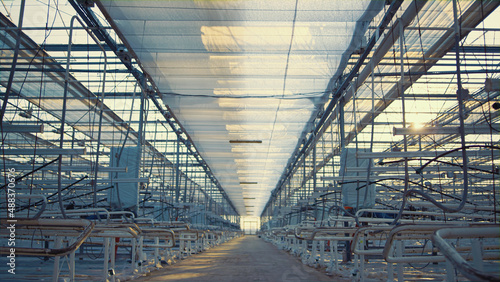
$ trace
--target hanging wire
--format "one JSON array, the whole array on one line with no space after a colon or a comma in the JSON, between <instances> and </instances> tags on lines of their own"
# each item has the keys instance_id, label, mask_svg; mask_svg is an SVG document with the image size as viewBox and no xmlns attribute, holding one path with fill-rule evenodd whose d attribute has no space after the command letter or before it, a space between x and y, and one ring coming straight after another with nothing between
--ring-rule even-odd
<instances>
[{"instance_id":1,"label":"hanging wire","mask_svg":"<svg viewBox=\"0 0 500 282\"><path fill-rule=\"evenodd\" d=\"M282 100L285 96L286 85L289 65L290 56L292 48L295 32L295 28L297 17L298 8L298 4L299 0L296 0L295 3L294 14L292 22L290 41L287 54L287 59L284 72L282 92L281 97L278 101L278 105L275 112L274 116L274 120L272 124L272 127L269 140L269 144L267 148L266 157L265 159L268 159L274 134L276 123L277 123L278 113L280 109ZM264 170L267 171L268 161L265 164Z\"/></svg>"}]
</instances>

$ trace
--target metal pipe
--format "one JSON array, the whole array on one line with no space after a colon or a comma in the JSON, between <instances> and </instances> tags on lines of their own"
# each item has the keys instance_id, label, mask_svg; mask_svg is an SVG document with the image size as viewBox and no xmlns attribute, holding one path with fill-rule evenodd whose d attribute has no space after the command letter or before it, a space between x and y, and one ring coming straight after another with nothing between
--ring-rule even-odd
<instances>
[{"instance_id":1,"label":"metal pipe","mask_svg":"<svg viewBox=\"0 0 500 282\"><path fill-rule=\"evenodd\" d=\"M354 234L353 239L353 245L356 247L352 250L355 254L364 255L382 255L383 249L368 250L360 249L360 238L362 234L366 236L366 231L371 231L374 233L373 236L368 237L368 239L364 238L366 240L372 239L373 240L377 240L377 239L385 241L385 237L381 237L381 232L393 230L393 226L382 225L384 226L374 226L364 227L358 228Z\"/></svg>"},{"instance_id":2,"label":"metal pipe","mask_svg":"<svg viewBox=\"0 0 500 282\"><path fill-rule=\"evenodd\" d=\"M66 65L65 74L64 86L63 97L62 114L61 119L61 126L59 129L60 138L59 136L59 148L63 150L64 142L64 136L65 132L64 131L66 114L67 104L67 98L69 83L69 78L70 74L69 73L71 54L71 48L72 42L74 21L77 16L73 16L71 19L70 26L68 44ZM63 153L59 154L58 167L58 197L60 210L63 216L63 218L67 218L64 208L62 198L62 170L61 172L62 166L62 154Z\"/></svg>"},{"instance_id":3,"label":"metal pipe","mask_svg":"<svg viewBox=\"0 0 500 282\"><path fill-rule=\"evenodd\" d=\"M145 243L144 247L163 248L170 248L175 247L175 235L174 231L168 229L152 228L141 228L142 233L143 231L142 236L146 238L157 238L159 237L167 241L167 237L171 238L170 239L171 244L169 245L160 245L156 243L154 244L159 246L147 245Z\"/></svg>"},{"instance_id":4,"label":"metal pipe","mask_svg":"<svg viewBox=\"0 0 500 282\"><path fill-rule=\"evenodd\" d=\"M59 147L63 150L64 142L64 132L67 102L67 97L69 85L71 52L73 34L73 30L75 19L82 26L94 41L102 50L104 57L104 67L102 83L102 95L104 95L105 79L107 64L107 57L106 52L90 29L85 28L85 25L76 15L71 18L69 33L67 56L64 87L63 98L62 112L60 132L60 138ZM61 172L62 164L62 154L59 155L58 170L58 189L59 207L64 218L66 218L66 214L63 205L61 192L62 184L62 176ZM99 128L97 144L97 150L95 174L95 180L97 180L99 150L101 129L102 123L103 104L101 101L100 106L100 113ZM94 207L96 206L97 198L96 183L93 183L94 197Z\"/></svg>"},{"instance_id":5,"label":"metal pipe","mask_svg":"<svg viewBox=\"0 0 500 282\"><path fill-rule=\"evenodd\" d=\"M123 178L119 179L100 179L96 182L98 183L126 183L149 182L149 178ZM43 184L57 184L57 180L34 180L30 183L38 185ZM74 180L62 180L61 183L64 184L70 184L74 183ZM87 184L94 180L86 180L79 183L83 184Z\"/></svg>"},{"instance_id":6,"label":"metal pipe","mask_svg":"<svg viewBox=\"0 0 500 282\"><path fill-rule=\"evenodd\" d=\"M190 230L190 225L187 223L180 221L157 221L156 223L155 221L155 226L171 227L172 226L179 228L177 227L185 227L181 230ZM172 229L174 228L169 228ZM177 229L180 230L182 229Z\"/></svg>"},{"instance_id":7,"label":"metal pipe","mask_svg":"<svg viewBox=\"0 0 500 282\"><path fill-rule=\"evenodd\" d=\"M60 268L59 263L60 265L60 257L58 256L54 258L53 272L52 281L55 282L59 281ZM59 249L61 247L63 239L62 237L57 237L55 240L54 247L55 249Z\"/></svg>"},{"instance_id":8,"label":"metal pipe","mask_svg":"<svg viewBox=\"0 0 500 282\"><path fill-rule=\"evenodd\" d=\"M457 88L458 86L457 94L459 114L459 131L461 140L462 150L463 176L463 188L462 201L459 206L453 210L459 211L462 209L466 202L468 194L468 162L466 149L465 130L464 119L465 121L465 110L463 91L461 79L460 58L460 51L459 47L460 37L460 29L458 19L457 0L453 0L453 13L454 17L455 37L456 68L457 82Z\"/></svg>"},{"instance_id":9,"label":"metal pipe","mask_svg":"<svg viewBox=\"0 0 500 282\"><path fill-rule=\"evenodd\" d=\"M468 204L463 207L463 209L478 211L494 211L497 209L493 206L481 206ZM425 202L415 202L410 200L408 201L411 205L419 207L435 207L435 205L431 203ZM446 205L450 208L454 208L458 207L458 204L455 205L451 204Z\"/></svg>"},{"instance_id":10,"label":"metal pipe","mask_svg":"<svg viewBox=\"0 0 500 282\"><path fill-rule=\"evenodd\" d=\"M34 217L29 219L38 219L45 210L47 205L47 199L44 195L36 194L30 194L28 195L17 195L16 197L19 199L24 199L22 198L28 199L37 198L41 198L42 206L35 216L32 216Z\"/></svg>"},{"instance_id":11,"label":"metal pipe","mask_svg":"<svg viewBox=\"0 0 500 282\"><path fill-rule=\"evenodd\" d=\"M133 212L129 211L112 211L108 212L109 214L110 215L129 215L130 218L132 218L132 220L135 220L135 214Z\"/></svg>"},{"instance_id":12,"label":"metal pipe","mask_svg":"<svg viewBox=\"0 0 500 282\"><path fill-rule=\"evenodd\" d=\"M2 132L7 133L43 133L44 124L33 125L27 124L28 125L15 123L15 124L6 123L2 123Z\"/></svg>"},{"instance_id":13,"label":"metal pipe","mask_svg":"<svg viewBox=\"0 0 500 282\"><path fill-rule=\"evenodd\" d=\"M330 234L326 235L328 236L322 235L325 237L317 238L316 239L316 234L325 232L346 234L346 233L350 234L354 234L357 229L358 228L342 227L326 227L308 228L310 232L311 232L310 237L302 237L299 235L303 232L303 228L296 227L293 231L294 231L293 234L296 239L303 240L350 240L353 238L349 236L329 236ZM297 231L301 231L298 234Z\"/></svg>"},{"instance_id":14,"label":"metal pipe","mask_svg":"<svg viewBox=\"0 0 500 282\"><path fill-rule=\"evenodd\" d=\"M389 234L383 251L383 256L386 261L390 263L400 263L423 262L441 262L445 260L444 256L404 256L394 257L391 253L393 249L393 244L396 239L396 234L399 240L428 239L430 239L433 232L442 228L447 225L452 226L463 228L467 226L467 225L448 224L442 223L439 225L427 225L429 224L421 225L407 224L394 227ZM406 236L402 236L403 233Z\"/></svg>"},{"instance_id":15,"label":"metal pipe","mask_svg":"<svg viewBox=\"0 0 500 282\"><path fill-rule=\"evenodd\" d=\"M118 224L108 223L105 225L96 225L90 237L97 237L112 238L116 237L125 238L138 238L142 234L142 230L135 224Z\"/></svg>"},{"instance_id":16,"label":"metal pipe","mask_svg":"<svg viewBox=\"0 0 500 282\"><path fill-rule=\"evenodd\" d=\"M109 221L110 217L109 211L104 208L91 208L89 209L67 210L66 211L67 214L71 214L74 216L88 215L90 213L97 213L95 214L101 213L105 213L107 221ZM44 216L56 216L60 214L56 212L55 212L46 212L45 211Z\"/></svg>"},{"instance_id":17,"label":"metal pipe","mask_svg":"<svg viewBox=\"0 0 500 282\"><path fill-rule=\"evenodd\" d=\"M438 247L441 253L451 262L455 269L461 272L464 276L473 281L500 281L500 276L480 270L468 263L462 257L456 250L456 249L444 240L446 238L500 238L500 225L492 225L485 227L453 228L445 228L437 230L431 237L433 244ZM497 254L496 259L500 258Z\"/></svg>"},{"instance_id":18,"label":"metal pipe","mask_svg":"<svg viewBox=\"0 0 500 282\"><path fill-rule=\"evenodd\" d=\"M438 166L426 167L426 171L430 171L437 172L435 171L443 172L453 171L452 172L458 171L462 171L462 167L457 165L449 167L443 166ZM391 166L392 167L373 167L371 172L381 173L386 172L388 173L403 172L400 166L395 167ZM478 165L473 167L468 168L471 169L486 172L490 172L491 168L491 165ZM357 167L346 167L346 172L362 172L367 170L365 168ZM333 179L327 178L330 180L342 180L337 178L331 178Z\"/></svg>"},{"instance_id":19,"label":"metal pipe","mask_svg":"<svg viewBox=\"0 0 500 282\"><path fill-rule=\"evenodd\" d=\"M17 31L16 42L13 57L12 63L4 97L2 107L0 111L0 124L3 130L3 121L10 93L12 89L12 85L16 68L17 61L19 53L19 49L22 35L23 35L22 31L23 21L24 20L25 0L22 0L20 6L19 18L18 22ZM2 140L3 138L3 131L2 132Z\"/></svg>"},{"instance_id":20,"label":"metal pipe","mask_svg":"<svg viewBox=\"0 0 500 282\"><path fill-rule=\"evenodd\" d=\"M454 31L455 27L429 27L421 26L417 26L415 27L406 27L407 30L417 30L428 31L426 30L433 31ZM462 27L459 29L466 31L472 31L477 30L482 32L489 31L500 31L500 29L498 28L488 28L478 27L466 28ZM374 27L370 27L367 29L377 29Z\"/></svg>"},{"instance_id":21,"label":"metal pipe","mask_svg":"<svg viewBox=\"0 0 500 282\"><path fill-rule=\"evenodd\" d=\"M57 158L48 163L43 165L42 166L35 169L19 177L15 178L16 182L18 182L24 178L41 169L42 169L47 166L57 161L59 159ZM8 186L8 183L3 185L0 188L0 190L3 189Z\"/></svg>"},{"instance_id":22,"label":"metal pipe","mask_svg":"<svg viewBox=\"0 0 500 282\"><path fill-rule=\"evenodd\" d=\"M377 36L372 36L366 47L365 51L351 71L348 76L336 90L333 94L333 99L330 101L321 118L316 124L313 135L312 133L300 150L298 143L296 150L295 158L288 163L287 167L289 167L288 174L284 175L278 183L283 183L285 179L293 174L295 168L300 162L301 156L306 154L311 149L310 146L314 143L316 136L321 136L323 131L324 131L333 117L332 112L340 99L344 99L342 94L350 84L372 50L378 40L378 34L383 34L385 30L390 23L392 19L403 2L404 1L397 0L392 2L391 5L385 15L377 29ZM264 211L271 203L270 199L266 204ZM282 186L278 186L277 189L281 189ZM379 46L376 51L376 54L380 48ZM409 22L414 18L410 18ZM334 88L329 86L329 89Z\"/></svg>"},{"instance_id":23,"label":"metal pipe","mask_svg":"<svg viewBox=\"0 0 500 282\"><path fill-rule=\"evenodd\" d=\"M186 132L171 113L167 106L168 111L164 110L154 95L154 91L148 94L150 99L155 105L165 118L174 131L177 125L181 130L175 132L178 136ZM189 151L194 154L194 156L202 166L205 172L210 175L213 182L216 185L223 197L230 204L236 215L237 213L236 209L232 203L229 199L227 195L223 190L218 182L213 176L208 167L198 154L195 154L194 145L193 148L188 148ZM76 5L75 1L69 2L76 8L79 13L84 14L86 18L93 19L93 14L88 12L89 10L80 6ZM106 12L103 6L98 1L97 4L101 10L108 21L114 28L119 34L120 37L123 38L123 36L118 30L114 24L113 20ZM109 34L102 34L106 42L113 50L115 52L117 51L116 44L111 40ZM141 80L140 72L133 68L131 64L125 64L137 80ZM157 89L157 88L152 81L153 89ZM185 136L190 140L189 134Z\"/></svg>"},{"instance_id":24,"label":"metal pipe","mask_svg":"<svg viewBox=\"0 0 500 282\"><path fill-rule=\"evenodd\" d=\"M90 235L94 227L94 223L88 220L80 219L73 219L69 220L61 219L38 219L34 220L30 219L17 219L16 225L16 229L22 229L23 227L30 228L36 227L40 228L49 229L54 228L61 232L62 230L75 231L75 227L83 230L75 239L74 243L66 247L57 247L54 249L46 249L32 248L16 247L16 255L39 256L64 256L76 250ZM10 247L0 247L0 254L10 254ZM2 219L0 224L6 224L6 220ZM72 236L69 234L64 234L64 236Z\"/></svg>"},{"instance_id":25,"label":"metal pipe","mask_svg":"<svg viewBox=\"0 0 500 282\"><path fill-rule=\"evenodd\" d=\"M140 222L150 222L152 227L153 226L154 226L156 221L155 220L154 218L140 217L139 218L135 218L134 221L136 224Z\"/></svg>"},{"instance_id":26,"label":"metal pipe","mask_svg":"<svg viewBox=\"0 0 500 282\"><path fill-rule=\"evenodd\" d=\"M41 155L57 155L62 156L63 154L66 155L81 155L86 153L86 149L57 149L53 148L55 149L5 149L3 155L36 155L34 154Z\"/></svg>"},{"instance_id":27,"label":"metal pipe","mask_svg":"<svg viewBox=\"0 0 500 282\"><path fill-rule=\"evenodd\" d=\"M90 166L66 166L66 165L62 167L61 171L66 172L89 172L93 170L94 169ZM99 167L99 172L127 172L127 167ZM31 170L33 166L25 165L14 165L12 166L8 166L14 168L17 170ZM55 170L49 166L45 166L41 171Z\"/></svg>"},{"instance_id":28,"label":"metal pipe","mask_svg":"<svg viewBox=\"0 0 500 282\"><path fill-rule=\"evenodd\" d=\"M181 230L179 233L179 240L190 241L198 240L199 239L199 235L198 230L193 229L191 230ZM191 238L191 235L195 235L195 239ZM187 237L188 236L190 237Z\"/></svg>"},{"instance_id":29,"label":"metal pipe","mask_svg":"<svg viewBox=\"0 0 500 282\"><path fill-rule=\"evenodd\" d=\"M475 214L453 213L448 213L444 214L443 212L438 212L416 211L406 211L406 210L402 213L406 215L429 216L443 216L447 218L450 217L454 217L475 218L492 219L495 217L493 216L483 215L479 214ZM386 213L395 214L399 213L399 210L393 210L371 209L361 209L356 213L356 217L360 217L360 215L364 212Z\"/></svg>"}]
</instances>

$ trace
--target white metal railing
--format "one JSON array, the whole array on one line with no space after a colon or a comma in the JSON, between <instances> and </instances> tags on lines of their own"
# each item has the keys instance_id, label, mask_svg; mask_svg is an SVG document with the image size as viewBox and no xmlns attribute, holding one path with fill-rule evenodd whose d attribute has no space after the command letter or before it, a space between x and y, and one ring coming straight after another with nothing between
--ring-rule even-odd
<instances>
[{"instance_id":1,"label":"white metal railing","mask_svg":"<svg viewBox=\"0 0 500 282\"><path fill-rule=\"evenodd\" d=\"M475 238L479 239L486 238L500 238L500 225L493 225L489 226L473 226L466 228L443 228L436 231L431 237L433 243L452 265L457 270L470 280L475 281L500 281L500 275L498 275L498 268L495 273L485 272L482 268L482 258L500 260L500 254L498 250L491 255L481 254L481 247L478 241L473 241L472 249L473 264L468 263L460 254L457 250L457 248L449 244L445 239L458 238Z\"/></svg>"}]
</instances>

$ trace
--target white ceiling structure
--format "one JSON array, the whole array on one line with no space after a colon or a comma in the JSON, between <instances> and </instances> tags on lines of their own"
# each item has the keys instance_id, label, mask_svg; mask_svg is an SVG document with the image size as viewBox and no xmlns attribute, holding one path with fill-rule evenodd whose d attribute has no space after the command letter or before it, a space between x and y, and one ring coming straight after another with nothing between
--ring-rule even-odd
<instances>
[{"instance_id":1,"label":"white ceiling structure","mask_svg":"<svg viewBox=\"0 0 500 282\"><path fill-rule=\"evenodd\" d=\"M311 129L311 121L318 113L330 94L329 83L343 67L342 55L348 55L363 42L363 38L354 36L355 33L363 34L369 22L383 7L384 1L357 0L353 1L297 0L264 1L260 0L209 1L115 1L101 1L100 6L161 92L163 101L176 115L241 215L259 215L267 202L293 152L304 133Z\"/></svg>"}]
</instances>

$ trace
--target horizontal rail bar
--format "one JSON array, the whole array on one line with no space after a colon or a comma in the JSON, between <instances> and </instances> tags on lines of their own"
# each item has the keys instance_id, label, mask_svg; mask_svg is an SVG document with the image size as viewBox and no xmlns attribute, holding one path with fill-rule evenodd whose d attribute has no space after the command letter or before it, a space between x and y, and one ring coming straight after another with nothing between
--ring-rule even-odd
<instances>
[{"instance_id":1,"label":"horizontal rail bar","mask_svg":"<svg viewBox=\"0 0 500 282\"><path fill-rule=\"evenodd\" d=\"M149 178L118 178L114 179L97 179L97 183L145 183L149 182ZM32 184L37 185L41 185L45 184L49 185L53 184L57 184L57 180L52 179L50 180L36 180L36 179L29 182ZM74 180L64 180L63 179L62 184L70 184L74 183ZM87 179L80 182L80 184L87 183L88 183L94 180L91 179Z\"/></svg>"},{"instance_id":2,"label":"horizontal rail bar","mask_svg":"<svg viewBox=\"0 0 500 282\"><path fill-rule=\"evenodd\" d=\"M3 156L4 155L85 155L86 153L86 149L65 149L56 148L52 149L6 149L2 151Z\"/></svg>"},{"instance_id":3,"label":"horizontal rail bar","mask_svg":"<svg viewBox=\"0 0 500 282\"><path fill-rule=\"evenodd\" d=\"M104 225L100 224L96 225L90 237L98 237L111 238L115 237L126 238L138 238L142 234L142 230L135 224L131 223L121 223L117 224L109 223Z\"/></svg>"},{"instance_id":4,"label":"horizontal rail bar","mask_svg":"<svg viewBox=\"0 0 500 282\"><path fill-rule=\"evenodd\" d=\"M103 213L106 215L106 219L109 220L110 216L109 211L104 208L91 208L89 209L85 209L67 210L64 212L68 215L79 216L92 214L96 214ZM56 211L52 212L46 212L44 213L44 217L51 216L61 216L63 215L59 212Z\"/></svg>"},{"instance_id":5,"label":"horizontal rail bar","mask_svg":"<svg viewBox=\"0 0 500 282\"><path fill-rule=\"evenodd\" d=\"M463 171L463 168L459 166L446 166L440 165L438 166L427 166L425 170L428 171L437 171L441 172L450 171ZM384 167L371 167L371 172L379 172L377 173L386 172L404 172L404 166L387 167L383 166ZM364 172L366 176L367 168L365 167L346 167L346 172ZM480 170L491 170L493 166L489 165L481 165L479 166L473 166L472 168Z\"/></svg>"},{"instance_id":6,"label":"horizontal rail bar","mask_svg":"<svg viewBox=\"0 0 500 282\"><path fill-rule=\"evenodd\" d=\"M440 155L446 154L445 157L460 157L462 156L461 152L453 152L446 155L447 151L409 151L407 152L360 152L356 153L356 157L360 159L364 159L381 158L383 159L388 158L400 158L423 157L436 157ZM494 157L500 157L500 150L483 150L479 151L475 150L467 150L467 156L472 157L489 156L494 155Z\"/></svg>"},{"instance_id":7,"label":"horizontal rail bar","mask_svg":"<svg viewBox=\"0 0 500 282\"><path fill-rule=\"evenodd\" d=\"M16 197L16 198L21 199L25 199L40 198L42 203L42 206L35 216L31 219L38 219L45 210L47 205L47 199L44 195L36 194L28 194L30 195L22 194L18 194Z\"/></svg>"},{"instance_id":8,"label":"horizontal rail bar","mask_svg":"<svg viewBox=\"0 0 500 282\"><path fill-rule=\"evenodd\" d=\"M440 135L447 134L459 134L459 127L423 127L419 128L411 127L405 128L393 128L393 135L425 135L436 134ZM464 127L465 134L490 134L496 131L489 126L475 126L471 127Z\"/></svg>"},{"instance_id":9,"label":"horizontal rail bar","mask_svg":"<svg viewBox=\"0 0 500 282\"><path fill-rule=\"evenodd\" d=\"M3 123L2 126L2 131L5 133L43 133L44 126L43 124L35 125L27 125L13 124Z\"/></svg>"},{"instance_id":10,"label":"horizontal rail bar","mask_svg":"<svg viewBox=\"0 0 500 282\"><path fill-rule=\"evenodd\" d=\"M89 166L69 166L69 164L64 164L60 171L71 172L82 172L93 171L93 169ZM127 167L99 167L98 170L100 172L127 172ZM17 170L29 170L33 169L33 166L27 165L13 165L8 167L14 167ZM44 170L44 171L57 169L57 167L55 166L48 166L40 170Z\"/></svg>"}]
</instances>

